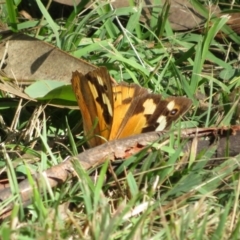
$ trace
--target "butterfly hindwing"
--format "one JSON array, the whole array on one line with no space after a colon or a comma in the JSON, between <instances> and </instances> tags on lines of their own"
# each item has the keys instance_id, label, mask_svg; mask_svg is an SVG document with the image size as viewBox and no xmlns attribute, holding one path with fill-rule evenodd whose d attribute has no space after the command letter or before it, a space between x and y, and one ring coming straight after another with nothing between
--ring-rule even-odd
<instances>
[{"instance_id":1,"label":"butterfly hindwing","mask_svg":"<svg viewBox=\"0 0 240 240\"><path fill-rule=\"evenodd\" d=\"M92 117L92 113L96 112L95 110L94 99L87 84L83 89L80 82L80 78L82 82L83 81L86 80L84 76L80 73L76 71L77 72L73 72L72 77L72 85L74 92L76 96L77 102L81 111L83 122L84 131L86 135L90 134L92 128L94 123ZM95 145L97 145L97 143L94 139L90 139L89 142L90 146ZM87 99L84 97L82 93L83 91L89 93L89 98Z\"/></svg>"},{"instance_id":2,"label":"butterfly hindwing","mask_svg":"<svg viewBox=\"0 0 240 240\"><path fill-rule=\"evenodd\" d=\"M109 137L110 132L112 124L113 114L112 92L112 88L110 76L107 71L105 71L102 69L98 69L85 75L76 71L73 73L72 82L73 87L75 94L77 98L78 104L82 113L84 129L85 134L90 137L89 142L89 146L95 146L104 143ZM92 137L97 135L102 137Z\"/></svg>"}]
</instances>

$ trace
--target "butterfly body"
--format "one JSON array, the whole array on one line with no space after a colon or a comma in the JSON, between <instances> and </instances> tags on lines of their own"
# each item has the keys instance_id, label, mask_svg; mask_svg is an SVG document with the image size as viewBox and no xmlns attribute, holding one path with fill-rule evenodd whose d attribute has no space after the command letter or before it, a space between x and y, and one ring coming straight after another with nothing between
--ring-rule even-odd
<instances>
[{"instance_id":1,"label":"butterfly body","mask_svg":"<svg viewBox=\"0 0 240 240\"><path fill-rule=\"evenodd\" d=\"M161 131L171 125L171 123L185 113L191 106L191 100L184 97L170 97L163 100L161 95L152 93L136 84L129 84L122 82L118 84L114 84L111 82L111 78L106 68L101 67L85 75L76 71L73 73L72 82L73 87L83 118L84 131L87 136L92 136L89 140L89 144L91 147L99 145L109 140L117 139L150 131ZM97 118L97 125L93 125Z\"/></svg>"}]
</instances>

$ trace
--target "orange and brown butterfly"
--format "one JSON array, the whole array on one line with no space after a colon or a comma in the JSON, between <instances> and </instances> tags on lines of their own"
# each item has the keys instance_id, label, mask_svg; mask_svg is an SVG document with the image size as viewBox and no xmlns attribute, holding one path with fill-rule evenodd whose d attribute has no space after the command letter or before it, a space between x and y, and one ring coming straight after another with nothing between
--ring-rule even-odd
<instances>
[{"instance_id":1,"label":"orange and brown butterfly","mask_svg":"<svg viewBox=\"0 0 240 240\"><path fill-rule=\"evenodd\" d=\"M189 109L192 103L190 99L183 97L169 97L162 100L162 96L158 94L150 93L148 89L143 88L136 84L128 84L124 82L121 82L117 84L112 83L110 75L105 67L101 67L90 72L85 75L77 71L73 72L72 77L72 84L75 95L82 114L85 135L89 138L89 145L93 147L114 139L118 139L133 135L151 131L159 131L163 130L171 125L171 123L182 115Z\"/></svg>"}]
</instances>

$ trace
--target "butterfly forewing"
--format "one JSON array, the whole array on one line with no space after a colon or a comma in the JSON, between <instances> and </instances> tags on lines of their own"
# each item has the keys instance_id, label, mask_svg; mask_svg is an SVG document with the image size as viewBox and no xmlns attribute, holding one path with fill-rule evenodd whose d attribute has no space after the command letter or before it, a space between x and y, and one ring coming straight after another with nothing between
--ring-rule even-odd
<instances>
[{"instance_id":1,"label":"butterfly forewing","mask_svg":"<svg viewBox=\"0 0 240 240\"><path fill-rule=\"evenodd\" d=\"M140 99L144 98L148 95L148 90L141 87L135 84L128 84L121 82L115 89L119 90L117 96L115 90L113 95L118 97L115 97L113 102L114 108L114 113L113 124L109 140L120 138L127 136L134 135L135 133L139 133L139 126L138 128L139 123L145 120L139 118L143 110L143 108L138 104ZM142 126L142 123L139 125Z\"/></svg>"},{"instance_id":2,"label":"butterfly forewing","mask_svg":"<svg viewBox=\"0 0 240 240\"><path fill-rule=\"evenodd\" d=\"M132 135L139 134L144 132L155 131L161 131L170 126L172 122L178 118L188 110L191 105L191 100L183 97L171 97L164 100L159 94L153 94L149 93L147 89L142 88L137 85L133 84L128 86L135 90L132 96L128 98L127 109L125 116L120 115L120 120L118 115L114 113L113 123L119 120L118 126L115 131L111 130L110 140L118 138L123 138ZM115 101L114 103L114 111L115 109ZM112 128L113 130L115 125L114 124Z\"/></svg>"},{"instance_id":3,"label":"butterfly forewing","mask_svg":"<svg viewBox=\"0 0 240 240\"><path fill-rule=\"evenodd\" d=\"M129 109L132 105L133 98L134 98L139 89L134 87L136 86L132 84L130 85L126 83L122 82L120 84L113 86L113 103L114 113L113 122L109 139L110 140L118 138L118 137L122 130L125 126L129 115Z\"/></svg>"},{"instance_id":4,"label":"butterfly forewing","mask_svg":"<svg viewBox=\"0 0 240 240\"><path fill-rule=\"evenodd\" d=\"M145 115L147 119L147 126L143 128L142 132L157 131L161 131L169 127L172 123L174 121L184 114L190 107L192 103L192 101L184 97L170 97L166 99L160 99L158 94L150 94L152 95L148 97L155 100L156 108L154 112L150 115Z\"/></svg>"},{"instance_id":5,"label":"butterfly forewing","mask_svg":"<svg viewBox=\"0 0 240 240\"><path fill-rule=\"evenodd\" d=\"M190 99L183 97L170 97L162 101L165 101L166 106L162 112L162 115L166 117L166 124L165 128L169 127L172 123L173 121L177 120L180 116L184 115L191 106L192 105L192 101ZM149 122L157 122L158 124L157 128L154 130L159 131L164 130L162 129L161 120L156 114L157 119L155 121L154 117L154 115L152 119L149 119ZM162 107L161 102L158 107L159 108L161 108Z\"/></svg>"}]
</instances>

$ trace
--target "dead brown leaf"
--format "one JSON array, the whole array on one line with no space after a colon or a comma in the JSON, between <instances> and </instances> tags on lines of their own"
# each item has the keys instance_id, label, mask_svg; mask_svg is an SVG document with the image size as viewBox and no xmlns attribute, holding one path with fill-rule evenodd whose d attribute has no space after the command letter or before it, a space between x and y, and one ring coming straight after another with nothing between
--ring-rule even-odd
<instances>
[{"instance_id":1,"label":"dead brown leaf","mask_svg":"<svg viewBox=\"0 0 240 240\"><path fill-rule=\"evenodd\" d=\"M4 57L4 52L6 52L5 64L6 66L2 69L8 78L16 79L16 81L23 83L34 80L55 80L70 83L70 79L73 71L77 70L85 74L86 73L95 69L96 67L80 59L75 58L67 53L62 51L54 46L37 39L27 36L23 34L13 34L9 39L5 41L0 44L0 58Z\"/></svg>"}]
</instances>

